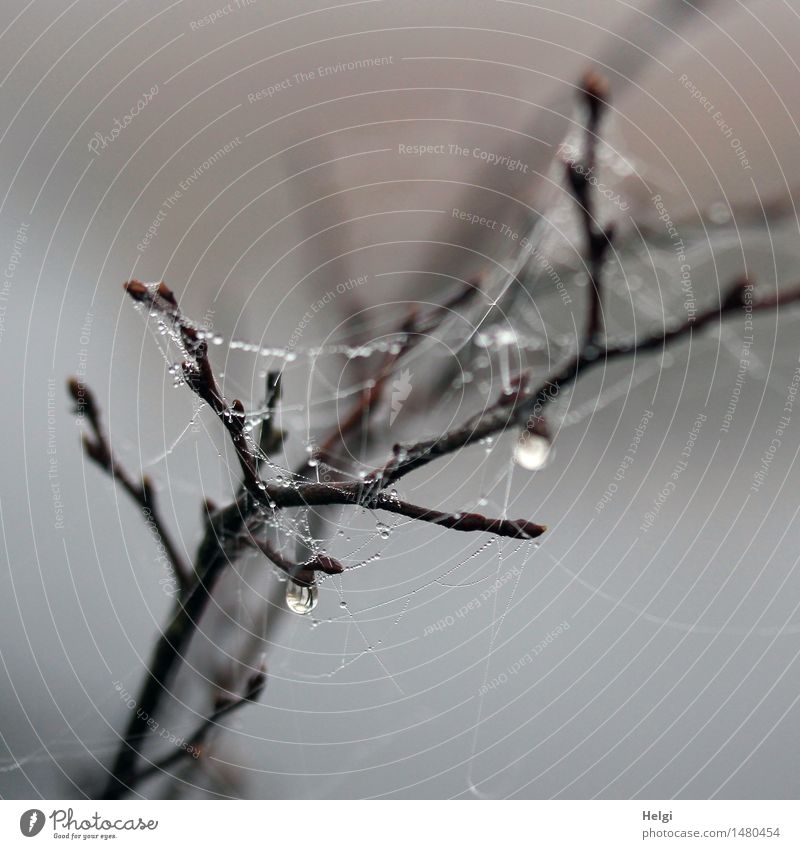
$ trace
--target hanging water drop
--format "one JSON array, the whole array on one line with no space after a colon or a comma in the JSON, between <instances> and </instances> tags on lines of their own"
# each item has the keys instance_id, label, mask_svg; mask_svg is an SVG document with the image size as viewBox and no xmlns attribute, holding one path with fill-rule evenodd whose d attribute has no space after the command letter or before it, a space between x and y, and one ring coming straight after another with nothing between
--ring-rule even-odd
<instances>
[{"instance_id":1,"label":"hanging water drop","mask_svg":"<svg viewBox=\"0 0 800 849\"><path fill-rule=\"evenodd\" d=\"M545 437L524 430L517 443L514 450L514 461L524 469L533 471L541 469L546 465L550 457L551 448L550 443Z\"/></svg>"},{"instance_id":2,"label":"hanging water drop","mask_svg":"<svg viewBox=\"0 0 800 849\"><path fill-rule=\"evenodd\" d=\"M299 584L292 580L288 580L286 587L286 595L285 595L287 607L293 612L300 615L304 615L309 613L316 607L318 600L318 589L316 585L310 586Z\"/></svg>"}]
</instances>

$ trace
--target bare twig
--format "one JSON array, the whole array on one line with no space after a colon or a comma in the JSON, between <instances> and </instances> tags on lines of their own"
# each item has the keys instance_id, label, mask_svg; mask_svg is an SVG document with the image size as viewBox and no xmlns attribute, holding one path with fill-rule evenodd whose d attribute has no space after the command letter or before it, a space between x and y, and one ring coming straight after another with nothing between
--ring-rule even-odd
<instances>
[{"instance_id":1,"label":"bare twig","mask_svg":"<svg viewBox=\"0 0 800 849\"><path fill-rule=\"evenodd\" d=\"M303 506L345 504L360 506L365 504L365 490L362 482L337 485L314 483L283 487L266 484L259 476L259 457L246 432L244 406L238 401L227 404L216 382L208 357L208 348L202 331L182 315L173 294L163 283L154 288L132 280L125 287L131 297L162 316L185 355L183 368L188 386L210 406L230 435L243 473L243 489L232 505L213 513L206 509L209 521L196 558L196 578L183 597L179 598L169 622L156 645L138 701L139 708L131 718L115 761L104 794L106 798L117 798L137 783L136 764L148 730L146 717L153 716L170 690L178 665L221 574L254 539L253 521L259 523L258 511L271 516L275 509ZM504 533L514 537L538 535L544 529L524 521L491 520L472 514L464 520L399 502L384 493L369 496L369 506L460 529ZM275 564L289 573L297 583L312 583L317 572L332 574L341 571L341 564L331 558L319 555L304 563L297 564L284 559L273 546L264 543L257 546ZM261 448L267 449L277 437L271 426L268 439L262 426ZM276 403L278 387L276 380L266 406Z\"/></svg>"},{"instance_id":2,"label":"bare twig","mask_svg":"<svg viewBox=\"0 0 800 849\"><path fill-rule=\"evenodd\" d=\"M192 577L191 569L180 553L165 525L156 504L155 489L150 479L144 475L138 483L115 458L101 422L99 407L91 390L83 383L73 378L68 381L69 392L76 404L76 412L84 416L89 425L91 435L83 434L82 442L86 455L111 476L114 481L121 486L140 507L147 522L151 525L163 547L174 571L181 590L185 591L191 583Z\"/></svg>"},{"instance_id":3,"label":"bare twig","mask_svg":"<svg viewBox=\"0 0 800 849\"><path fill-rule=\"evenodd\" d=\"M315 573L320 572L330 575L339 574L345 571L344 566L336 559L326 555L316 555L306 562L296 563L286 557L267 540L255 538L251 536L249 541L252 546L262 552L272 563L283 571L298 584L311 585L315 579Z\"/></svg>"},{"instance_id":4,"label":"bare twig","mask_svg":"<svg viewBox=\"0 0 800 849\"><path fill-rule=\"evenodd\" d=\"M243 473L243 485L248 495L263 508L271 512L277 509L296 507L340 505L368 506L426 521L430 512L408 504L410 512L404 512L406 505L383 492L373 493L384 488L391 481L377 478L354 482L338 483L300 482L288 487L265 483L259 474L257 453L251 444L245 426L245 410L240 400L234 400L229 406L218 387L208 357L207 343L194 324L181 313L173 293L163 282L152 288L138 281L131 281L124 286L134 300L147 304L150 310L162 314L162 319L171 322L174 338L181 343L186 358L182 366L189 387L210 406L229 433ZM535 536L542 533L541 527L521 520L510 524L490 519L483 521L497 529L492 531L518 537L520 525L528 525L530 529L541 528ZM464 530L482 530L477 521ZM459 529L458 522L453 522L452 527Z\"/></svg>"},{"instance_id":5,"label":"bare twig","mask_svg":"<svg viewBox=\"0 0 800 849\"><path fill-rule=\"evenodd\" d=\"M267 681L266 668L262 665L249 679L242 695L235 695L227 692L220 694L215 703L214 709L185 744L160 761L150 764L135 775L133 779L136 784L158 773L162 773L190 755L194 757L202 757L204 744L210 734L218 727L221 720L245 705L257 701L263 691Z\"/></svg>"},{"instance_id":6,"label":"bare twig","mask_svg":"<svg viewBox=\"0 0 800 849\"><path fill-rule=\"evenodd\" d=\"M601 228L598 222L592 181L597 164L597 147L599 140L599 127L608 102L608 86L605 80L594 72L588 72L582 82L581 89L588 117L585 132L583 159L567 158L564 162L568 182L580 211L585 241L585 249L589 274L589 293L590 303L582 347L596 346L602 333L602 267L613 237L613 227Z\"/></svg>"},{"instance_id":7,"label":"bare twig","mask_svg":"<svg viewBox=\"0 0 800 849\"><path fill-rule=\"evenodd\" d=\"M662 348L703 329L744 308L757 312L800 301L800 287L780 294L755 297L751 283L738 280L720 302L681 324L630 342L609 345L602 330L603 267L614 233L597 222L592 176L596 163L598 129L607 100L607 87L599 77L587 74L581 87L588 115L583 161L565 162L567 179L582 221L590 294L586 322L574 354L543 383L535 386L526 374L517 376L511 389L461 425L437 436L394 447L390 458L359 481L320 482L306 479L310 464L301 465L291 485L276 486L260 477L260 457L276 450L284 437L274 425L279 381L271 377L258 447L254 445L245 426L245 410L240 401L227 402L220 391L209 361L205 333L181 313L174 295L163 283L151 287L134 280L124 286L131 297L157 315L184 354L183 368L188 387L210 406L230 436L243 474L242 487L231 506L209 513L209 521L195 560L196 579L179 599L153 654L138 703L140 710L132 717L106 789L107 798L120 796L144 777L182 757L176 752L157 764L137 772L139 754L148 729L139 715L152 716L169 693L178 665L221 574L247 547L255 547L299 584L312 585L318 573L339 574L344 565L323 554L298 563L291 560L259 535L278 510L299 507L347 505L377 509L461 531L477 531L524 539L539 537L546 527L526 520L493 519L473 513L446 513L406 502L386 490L397 480L435 460L513 427L546 433L542 412L561 388L574 383L599 364ZM401 353L387 356L370 387L362 394L346 419L322 443L316 458L329 461L346 438L364 431L400 356L414 343L410 340L439 326L446 314L475 294L475 285L421 321L415 313L405 320ZM86 451L135 496L146 492L118 470L105 440L97 437L99 427L92 424L97 436ZM242 699L218 706L193 737L201 743L222 714L243 703ZM89 418L91 423L98 421L95 407Z\"/></svg>"},{"instance_id":8,"label":"bare twig","mask_svg":"<svg viewBox=\"0 0 800 849\"><path fill-rule=\"evenodd\" d=\"M329 466L334 462L336 449L350 439L357 439L371 422L371 418L381 401L389 380L398 364L418 343L427 334L438 328L449 315L466 306L480 294L481 277L477 276L467 281L463 289L443 304L436 307L426 316L420 317L416 309L411 310L396 332L399 340L396 350L387 352L381 365L377 370L377 375L361 393L347 417L342 421L337 423L315 453L313 458ZM310 468L307 459L295 473L301 476L306 474Z\"/></svg>"},{"instance_id":9,"label":"bare twig","mask_svg":"<svg viewBox=\"0 0 800 849\"><path fill-rule=\"evenodd\" d=\"M132 789L139 753L149 735L148 717L153 717L159 708L164 696L171 694L170 687L185 649L198 627L200 618L222 573L239 555L244 545L240 535L247 518L238 499L229 506L219 511L211 518L196 557L196 579L187 592L175 598L175 606L167 624L155 646L137 702L137 710L132 713L110 773L102 798L117 798Z\"/></svg>"}]
</instances>

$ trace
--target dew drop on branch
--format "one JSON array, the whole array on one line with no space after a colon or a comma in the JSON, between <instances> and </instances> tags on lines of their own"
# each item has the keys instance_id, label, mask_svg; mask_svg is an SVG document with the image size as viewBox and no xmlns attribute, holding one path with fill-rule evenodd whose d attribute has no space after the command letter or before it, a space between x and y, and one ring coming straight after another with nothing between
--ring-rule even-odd
<instances>
[{"instance_id":1,"label":"dew drop on branch","mask_svg":"<svg viewBox=\"0 0 800 849\"><path fill-rule=\"evenodd\" d=\"M304 615L309 613L316 607L318 600L318 589L316 585L308 586L299 584L292 580L288 580L286 586L286 593L285 595L287 607L293 612L300 615Z\"/></svg>"},{"instance_id":2,"label":"dew drop on branch","mask_svg":"<svg viewBox=\"0 0 800 849\"><path fill-rule=\"evenodd\" d=\"M545 438L539 435L530 433L526 431L520 437L514 448L514 460L518 465L527 470L533 471L541 469L546 466L550 458L551 450L550 442Z\"/></svg>"}]
</instances>

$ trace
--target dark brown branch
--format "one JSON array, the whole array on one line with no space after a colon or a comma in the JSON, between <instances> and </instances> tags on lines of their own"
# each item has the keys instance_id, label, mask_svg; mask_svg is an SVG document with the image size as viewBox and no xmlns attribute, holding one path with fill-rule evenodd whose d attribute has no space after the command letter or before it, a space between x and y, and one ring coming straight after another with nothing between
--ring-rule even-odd
<instances>
[{"instance_id":1,"label":"dark brown branch","mask_svg":"<svg viewBox=\"0 0 800 849\"><path fill-rule=\"evenodd\" d=\"M295 507L344 505L367 506L392 512L401 512L396 501L381 491L393 479L391 475L378 477L372 476L362 481L331 484L302 482L288 487L268 484L259 477L257 456L251 446L244 427L245 413L241 401L235 400L229 407L218 387L209 361L207 344L200 336L194 324L182 315L172 292L163 282L156 287L149 287L137 281L126 283L126 290L135 300L146 304L172 322L174 331L181 341L186 358L183 368L189 387L210 406L228 431L240 462L244 477L243 484L249 496L266 510ZM497 529L493 532L518 537L519 523L482 518L485 525ZM428 512L414 507L422 516ZM473 523L472 531L481 529ZM542 527L530 523L530 527Z\"/></svg>"},{"instance_id":2,"label":"dark brown branch","mask_svg":"<svg viewBox=\"0 0 800 849\"><path fill-rule=\"evenodd\" d=\"M262 665L249 679L243 695L237 695L225 692L217 698L213 711L203 721L198 729L189 739L185 745L178 748L172 753L158 762L149 765L134 776L133 780L136 784L157 773L164 772L188 756L203 757L203 747L209 735L217 728L222 719L249 703L256 702L263 691L267 681L266 668Z\"/></svg>"},{"instance_id":3,"label":"dark brown branch","mask_svg":"<svg viewBox=\"0 0 800 849\"><path fill-rule=\"evenodd\" d=\"M113 764L103 798L118 798L131 789L140 750L149 735L148 717L155 716L164 696L168 694L184 651L198 627L200 618L222 573L238 556L244 544L240 536L248 516L244 511L242 502L238 500L212 516L196 557L196 580L185 594L177 597L174 610L154 649L137 703L138 709L132 714L117 755Z\"/></svg>"},{"instance_id":4,"label":"dark brown branch","mask_svg":"<svg viewBox=\"0 0 800 849\"><path fill-rule=\"evenodd\" d=\"M154 486L148 477L144 475L138 483L117 460L114 455L108 438L102 426L98 404L90 388L73 377L68 382L68 389L76 405L76 412L84 417L88 423L91 435L83 433L82 442L85 453L102 469L138 504L146 520L152 527L163 546L177 579L180 589L184 591L190 586L192 579L192 572L173 541L157 508Z\"/></svg>"},{"instance_id":5,"label":"dark brown branch","mask_svg":"<svg viewBox=\"0 0 800 849\"><path fill-rule=\"evenodd\" d=\"M430 314L421 318L416 309L412 310L398 329L397 334L401 340L396 351L387 353L375 379L360 395L347 417L333 428L316 453L316 459L328 465L333 462L336 449L348 438L358 438L364 428L369 424L371 416L381 400L389 379L400 360L417 345L423 335L432 332L452 313L468 305L481 291L481 277L477 276L468 280L464 288L443 304L431 310ZM296 473L303 476L310 468L306 461Z\"/></svg>"},{"instance_id":6,"label":"dark brown branch","mask_svg":"<svg viewBox=\"0 0 800 849\"><path fill-rule=\"evenodd\" d=\"M592 181L597 167L597 148L599 141L599 127L608 104L608 86L606 81L596 73L590 72L584 76L581 88L587 115L583 156L582 160L566 158L564 162L568 182L580 211L584 234L586 259L588 267L590 304L582 343L585 347L596 346L602 334L602 267L613 239L613 227L601 228L598 222Z\"/></svg>"},{"instance_id":7,"label":"dark brown branch","mask_svg":"<svg viewBox=\"0 0 800 849\"><path fill-rule=\"evenodd\" d=\"M476 513L446 513L422 507L401 501L394 501L394 508L390 506L390 501L379 504L382 509L413 519L433 523L449 529L468 532L476 531L494 534L500 536L522 539L532 539L540 536L547 530L546 526L523 520L491 519Z\"/></svg>"},{"instance_id":8,"label":"dark brown branch","mask_svg":"<svg viewBox=\"0 0 800 849\"><path fill-rule=\"evenodd\" d=\"M209 515L206 532L196 557L196 579L183 598L177 599L176 607L154 650L138 702L139 708L131 718L111 771L103 798L117 798L127 792L136 782L136 764L148 731L146 717L155 715L164 696L168 695L182 655L196 630L219 577L246 545L244 531L252 535L252 521L258 507L270 516L275 508L315 504L363 504L364 488L360 483L345 489L323 484L306 484L296 488L268 486L259 478L257 454L252 449L244 427L244 411L240 402L226 403L217 385L208 358L208 348L202 332L181 314L173 294L163 283L153 288L132 280L125 287L133 299L146 305L165 319L185 355L184 372L188 386L210 406L230 434L242 468L244 490L230 506ZM336 571L336 562L317 557L314 571L301 572L298 577L311 579L315 571ZM519 536L519 527L514 527L514 535ZM270 550L270 559L277 552Z\"/></svg>"},{"instance_id":9,"label":"dark brown branch","mask_svg":"<svg viewBox=\"0 0 800 849\"><path fill-rule=\"evenodd\" d=\"M320 572L330 575L339 574L345 571L344 566L336 559L326 555L316 555L306 562L297 563L286 557L273 545L267 540L249 536L248 543L260 551L276 566L283 571L298 584L311 585L315 580L315 573Z\"/></svg>"},{"instance_id":10,"label":"dark brown branch","mask_svg":"<svg viewBox=\"0 0 800 849\"><path fill-rule=\"evenodd\" d=\"M135 280L124 284L128 293L135 301L148 305L151 310L159 312L172 325L170 329L182 347L185 359L182 365L185 379L192 391L208 404L228 431L242 469L245 487L250 491L256 489L259 479L257 458L249 443L245 427L244 409L240 401L236 400L229 406L218 387L208 357L208 345L205 339L205 333L182 315L172 292L163 282L154 288Z\"/></svg>"},{"instance_id":11,"label":"dark brown branch","mask_svg":"<svg viewBox=\"0 0 800 849\"><path fill-rule=\"evenodd\" d=\"M721 305L711 307L675 327L630 342L607 347L600 352L583 352L570 360L557 375L550 378L547 385L540 388L536 395L522 407L523 411L535 407L541 409L555 396L552 387L562 388L575 382L596 365L654 350L665 350L667 345L678 340L691 337L695 331L699 331L713 324L719 324L723 318L746 308L751 309L753 314L775 310L782 306L800 303L800 286L796 286L779 293L754 297L752 284L744 277L734 282L723 298Z\"/></svg>"},{"instance_id":12,"label":"dark brown branch","mask_svg":"<svg viewBox=\"0 0 800 849\"><path fill-rule=\"evenodd\" d=\"M280 449L286 436L276 425L276 412L281 393L281 373L276 371L271 371L267 373L266 386L266 396L265 400L266 414L261 423L259 442L259 450L263 457L270 456Z\"/></svg>"},{"instance_id":13,"label":"dark brown branch","mask_svg":"<svg viewBox=\"0 0 800 849\"><path fill-rule=\"evenodd\" d=\"M701 329L746 306L757 312L800 301L800 289L754 299L751 285L739 280L717 305L681 325L628 343L602 346L602 268L613 233L597 224L590 175L596 164L596 138L607 95L600 78L587 76L582 86L588 115L585 157L581 167L568 163L567 176L583 222L587 266L590 279L590 300L585 328L574 355L545 383L532 389L522 374L513 389L463 424L437 437L395 447L388 461L358 482L315 483L302 480L290 486L270 486L260 479L258 455L246 435L244 407L237 401L227 404L217 386L208 358L208 351L203 332L181 314L173 294L163 283L153 288L133 280L125 286L130 296L164 318L185 354L184 371L189 388L208 403L230 435L243 471L243 490L232 505L212 515L196 559L197 581L183 599L179 599L173 617L161 636L148 669L137 712L152 716L173 680L181 655L196 629L219 576L262 527L262 519L285 507L351 505L383 510L456 530L487 532L525 539L540 535L545 527L522 520L491 519L475 514L444 513L404 502L384 492L391 483L437 459L512 427L543 427L542 412L563 387L575 382L599 363L662 348ZM106 796L117 797L148 772L136 773L136 762L148 727L133 716L112 772ZM370 390L362 395L350 416L322 446L325 452L333 451L344 435L352 435L364 424L384 387L392 364L390 359ZM312 583L317 572L338 573L342 567L336 560L318 558L302 563L292 563L266 542L256 545L271 561L298 580ZM442 307L416 329L438 326L447 307Z\"/></svg>"}]
</instances>

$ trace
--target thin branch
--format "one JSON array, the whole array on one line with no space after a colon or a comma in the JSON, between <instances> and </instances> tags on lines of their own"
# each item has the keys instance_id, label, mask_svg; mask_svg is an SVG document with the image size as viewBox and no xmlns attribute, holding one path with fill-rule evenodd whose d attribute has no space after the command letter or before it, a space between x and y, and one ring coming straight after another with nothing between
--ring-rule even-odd
<instances>
[{"instance_id":1,"label":"thin branch","mask_svg":"<svg viewBox=\"0 0 800 849\"><path fill-rule=\"evenodd\" d=\"M139 708L132 716L113 764L103 798L120 798L137 783L136 765L148 731L147 718L155 715L164 697L168 695L183 653L196 630L216 584L224 571L239 555L253 529L249 526L260 507L264 515L272 515L275 508L339 503L361 505L365 499L362 483L339 487L323 484L306 484L296 488L268 486L260 479L258 458L249 441L244 425L244 409L240 402L226 403L217 385L208 358L208 348L202 331L181 314L173 294L163 283L152 289L135 280L124 286L134 300L145 304L168 321L175 340L182 347L185 357L183 369L188 386L210 406L231 436L243 473L243 490L231 505L212 514L206 509L209 521L195 560L196 579L184 596L177 599L174 611L155 647L137 703ZM316 566L313 572L301 570L295 579L311 581L315 571L336 571L336 561L319 557L300 567ZM271 547L267 555L280 565L282 560ZM498 527L519 536L518 524L513 528ZM298 565L285 563L293 571ZM492 520L485 520L493 528Z\"/></svg>"},{"instance_id":2,"label":"thin branch","mask_svg":"<svg viewBox=\"0 0 800 849\"><path fill-rule=\"evenodd\" d=\"M358 438L364 427L369 425L372 415L380 402L389 380L399 362L416 346L423 335L432 332L451 314L469 304L481 291L481 276L475 276L466 282L465 287L449 300L431 310L429 314L421 318L416 309L411 310L397 331L400 341L396 351L387 353L370 386L362 392L345 420L337 423L315 453L315 459L328 465L332 464L337 447L344 444L347 438ZM297 475L303 475L311 468L306 460L297 471Z\"/></svg>"},{"instance_id":3,"label":"thin branch","mask_svg":"<svg viewBox=\"0 0 800 849\"><path fill-rule=\"evenodd\" d=\"M326 555L319 554L305 562L297 563L284 556L278 549L267 540L250 536L248 542L255 548L262 552L272 563L283 571L297 583L307 585L314 583L316 573L320 572L330 575L340 574L345 571L344 566L336 559Z\"/></svg>"},{"instance_id":4,"label":"thin branch","mask_svg":"<svg viewBox=\"0 0 800 849\"><path fill-rule=\"evenodd\" d=\"M133 712L111 769L103 797L107 799L119 798L132 788L139 754L150 731L147 718L155 715L165 695L171 695L170 688L185 650L199 625L199 621L218 581L225 570L239 555L244 545L240 535L249 516L243 509L242 501L238 500L212 516L196 556L196 580L185 594L177 597L173 612L156 645L147 666L147 673L137 700L137 710Z\"/></svg>"},{"instance_id":5,"label":"thin branch","mask_svg":"<svg viewBox=\"0 0 800 849\"><path fill-rule=\"evenodd\" d=\"M124 286L131 296L171 322L174 337L181 345L186 358L182 365L188 386L210 406L229 433L243 472L243 485L248 495L270 513L276 509L296 507L344 505L367 506L395 513L402 512L395 499L381 491L394 477L370 477L362 481L339 483L298 483L288 487L269 484L260 479L257 455L250 443L244 426L245 412L241 401L235 399L229 406L218 387L208 357L208 346L197 327L181 313L173 293L163 282L152 288L138 281L131 281ZM492 532L518 537L521 525L527 525L535 537L543 532L543 527L520 520L507 524L503 521L484 518L484 524L498 529ZM430 513L413 506L411 518ZM472 522L469 530L481 530L478 522ZM458 530L458 523L454 522L452 526Z\"/></svg>"},{"instance_id":6,"label":"thin branch","mask_svg":"<svg viewBox=\"0 0 800 849\"><path fill-rule=\"evenodd\" d=\"M603 229L598 225L593 184L597 162L597 148L599 141L599 127L608 104L608 84L603 78L592 71L585 75L581 85L582 94L588 117L585 132L583 157L581 162L576 158L565 158L564 163L568 182L581 214L589 276L589 293L590 303L582 345L587 348L596 346L602 334L602 268L613 238L613 226Z\"/></svg>"},{"instance_id":7,"label":"thin branch","mask_svg":"<svg viewBox=\"0 0 800 849\"><path fill-rule=\"evenodd\" d=\"M283 443L285 435L276 425L276 412L281 394L281 372L271 371L267 373L266 384L266 396L265 400L266 414L261 423L259 442L259 450L263 458L267 457L279 450Z\"/></svg>"},{"instance_id":8,"label":"thin branch","mask_svg":"<svg viewBox=\"0 0 800 849\"><path fill-rule=\"evenodd\" d=\"M413 519L433 523L449 529L468 532L477 531L518 539L533 539L540 536L547 530L546 526L524 520L490 519L480 514L467 512L447 513L425 508L402 501L382 502L379 506L383 509Z\"/></svg>"},{"instance_id":9,"label":"thin branch","mask_svg":"<svg viewBox=\"0 0 800 849\"><path fill-rule=\"evenodd\" d=\"M158 762L150 764L135 775L133 779L137 784L156 773L164 772L188 756L200 757L204 754L203 747L209 735L217 728L222 719L246 705L257 701L264 689L267 681L266 668L262 665L249 679L243 695L235 695L227 692L220 695L217 699L213 710L189 739L186 744Z\"/></svg>"},{"instance_id":10,"label":"thin branch","mask_svg":"<svg viewBox=\"0 0 800 849\"><path fill-rule=\"evenodd\" d=\"M471 513L446 513L407 503L386 492L391 483L439 458L513 427L544 428L541 413L563 387L576 382L598 364L660 348L686 337L741 309L748 308L754 313L800 301L800 289L754 298L752 285L745 280L737 281L719 304L677 326L627 343L602 346L602 268L613 234L597 224L590 174L596 163L596 137L606 100L606 87L598 77L586 76L582 88L588 113L586 156L580 168L573 162L566 172L583 224L590 293L586 324L575 354L542 384L532 389L526 375L518 375L513 388L458 427L432 438L394 447L390 458L362 480L326 483L301 480L286 487L265 483L259 475L259 454L246 434L244 406L238 401L227 404L212 373L204 332L181 314L173 293L162 283L152 288L133 280L124 286L132 298L158 315L184 353L184 372L188 386L210 406L228 432L243 471L242 489L232 505L212 514L196 557L197 580L178 604L154 651L139 701L140 708L130 723L107 786L107 798L117 798L151 770L137 773L136 764L148 727L137 716L152 716L168 691L182 656L221 574L246 546L254 546L298 582L314 583L317 571L333 575L343 570L339 562L321 555L301 563L292 562L271 545L255 536L275 510L294 507L348 505L379 509L456 530L486 532L518 538L534 538L544 532L544 526L523 520L493 519ZM378 378L337 431L321 444L324 453L332 452L343 437L363 426L386 384L386 377L394 363L389 358ZM441 307L421 328L438 326L447 308ZM277 391L267 394L268 420L271 429ZM102 445L91 450L116 472L110 453L104 460ZM259 447L267 454L263 427ZM196 734L206 735L208 720Z\"/></svg>"},{"instance_id":11,"label":"thin branch","mask_svg":"<svg viewBox=\"0 0 800 849\"><path fill-rule=\"evenodd\" d=\"M83 433L82 442L86 455L111 476L112 480L128 493L141 509L145 519L152 527L163 546L175 574L181 590L185 591L192 583L192 570L182 556L173 540L157 507L155 489L150 479L144 475L138 483L116 459L111 448L109 440L102 426L98 404L89 387L73 377L68 382L69 392L76 404L76 413L84 416L89 425L91 435Z\"/></svg>"},{"instance_id":12,"label":"thin branch","mask_svg":"<svg viewBox=\"0 0 800 849\"><path fill-rule=\"evenodd\" d=\"M629 342L607 347L601 352L583 352L569 361L558 374L550 378L547 384L541 387L535 396L522 406L523 411L532 408L542 409L555 395L553 387L562 388L575 382L593 368L600 364L654 350L665 350L668 345L685 338L690 338L694 333L714 324L718 324L723 318L747 308L754 314L772 311L779 307L800 303L800 286L795 286L775 294L755 296L753 285L745 277L734 282L723 298L721 305L710 307L675 327Z\"/></svg>"}]
</instances>

